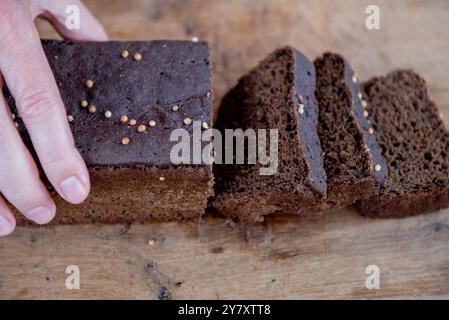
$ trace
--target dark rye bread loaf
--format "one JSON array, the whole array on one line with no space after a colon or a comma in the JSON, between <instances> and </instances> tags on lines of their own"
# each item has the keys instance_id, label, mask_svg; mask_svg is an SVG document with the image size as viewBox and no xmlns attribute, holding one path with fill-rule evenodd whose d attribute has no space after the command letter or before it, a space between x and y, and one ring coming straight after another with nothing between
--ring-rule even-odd
<instances>
[{"instance_id":1,"label":"dark rye bread loaf","mask_svg":"<svg viewBox=\"0 0 449 320\"><path fill-rule=\"evenodd\" d=\"M318 118L317 109L314 97L315 85L315 72L313 64L297 50L291 47L285 47L274 52L241 79L238 83L224 98L218 115L216 127L224 133L224 129L278 129L279 167L274 175L260 175L260 164L214 165L216 183L214 200L212 206L224 215L246 221L261 221L265 215L273 213L302 214L305 208L310 207L325 196L326 185L320 144L316 129Z\"/></svg>"},{"instance_id":2,"label":"dark rye bread loaf","mask_svg":"<svg viewBox=\"0 0 449 320\"><path fill-rule=\"evenodd\" d=\"M445 129L435 105L429 98L425 82L420 76L409 70L399 70L382 77L374 78L365 83L363 87L369 99L368 107L369 117L377 134L378 141L388 165L389 174L379 194L367 200L360 201L358 205L363 215L371 217L396 218L434 211L449 206L449 134Z\"/></svg>"},{"instance_id":3,"label":"dark rye bread loaf","mask_svg":"<svg viewBox=\"0 0 449 320\"><path fill-rule=\"evenodd\" d=\"M203 214L213 184L212 165L203 164L174 166L170 159L170 151L175 142L169 142L172 129L185 128L192 134L192 125L184 125L184 118L202 121L210 125L212 117L211 77L207 44L179 41L76 43L69 42L43 41L43 47L52 69L65 105L76 144L88 166L91 175L92 191L87 201L77 206L69 204L54 195L58 210L54 223L78 223L101 222L109 223L153 220L165 220L198 218ZM32 148L30 141L19 114L16 118L21 133L28 146ZM14 113L16 109L12 97L5 87L4 92ZM96 112L89 112L89 107L84 108L79 104L84 100L96 107ZM121 124L120 119L123 114L137 122L134 126L131 122ZM86 80L92 80L94 85L91 89L86 86ZM142 133L138 132L139 125L146 125L146 130ZM126 136L130 142L125 146L122 141ZM112 114L106 118L107 110ZM141 57L134 57L137 52Z\"/></svg>"},{"instance_id":4,"label":"dark rye bread loaf","mask_svg":"<svg viewBox=\"0 0 449 320\"><path fill-rule=\"evenodd\" d=\"M315 60L316 76L316 91L315 95L319 109L319 118L318 131L322 149L324 154L324 166L326 173L328 186L326 199L316 205L315 210L319 211L339 208L354 204L358 200L377 194L380 186L388 173L372 128L366 117L366 100L361 92L357 77L346 60L341 55L333 53L326 53L321 57Z\"/></svg>"}]
</instances>

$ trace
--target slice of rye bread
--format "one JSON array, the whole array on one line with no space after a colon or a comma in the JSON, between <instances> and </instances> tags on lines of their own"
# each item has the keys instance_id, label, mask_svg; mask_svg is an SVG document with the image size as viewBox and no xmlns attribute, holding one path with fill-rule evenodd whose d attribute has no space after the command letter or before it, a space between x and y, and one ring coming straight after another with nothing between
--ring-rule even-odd
<instances>
[{"instance_id":1,"label":"slice of rye bread","mask_svg":"<svg viewBox=\"0 0 449 320\"><path fill-rule=\"evenodd\" d=\"M367 200L359 201L358 206L362 214L369 217L396 218L434 211L449 206L449 134L440 118L439 113L434 103L430 100L425 82L419 75L409 70L400 70L389 73L387 76L374 78L363 84L364 90L368 96L369 102L367 109L370 119L377 134L378 141L388 165L389 174L379 194Z\"/></svg>"},{"instance_id":2,"label":"slice of rye bread","mask_svg":"<svg viewBox=\"0 0 449 320\"><path fill-rule=\"evenodd\" d=\"M315 70L313 65L303 54L291 47L284 47L274 52L242 78L238 83L223 99L217 120L216 127L224 133L224 129L278 129L279 137L279 167L274 175L260 175L261 164L220 164L214 164L214 172L216 181L215 198L211 206L226 216L236 218L242 221L261 221L265 215L279 212L297 214L303 213L304 208L313 206L326 195L326 181L320 144L317 132L318 113L314 97L315 85Z\"/></svg>"},{"instance_id":3,"label":"slice of rye bread","mask_svg":"<svg viewBox=\"0 0 449 320\"><path fill-rule=\"evenodd\" d=\"M57 195L52 187L47 184L54 198L58 211L52 223L59 224L90 223L94 222L109 223L128 223L136 221L198 219L204 212L213 183L212 165L206 163L174 165L169 154L175 143L169 138L174 129L183 128L188 129L189 137L193 137L192 125L188 126L182 122L186 118L211 124L212 112L211 75L207 43L186 41L110 42L64 42L43 40L42 44L57 83L61 96L70 118L69 123L76 144L90 172L91 182L91 193L88 200L79 205L69 204ZM30 151L34 152L20 113L17 113L14 100L6 86L3 91L15 117L19 131ZM120 122L123 115L135 120L136 124ZM95 111L86 106L80 105L83 100L96 107ZM18 224L26 223L23 215L17 214ZM94 84L92 88L87 87L86 80L92 80ZM146 126L144 132L138 132L138 126ZM130 140L126 145L121 142L125 136ZM134 59L135 53L141 53L141 59ZM129 56L123 55L127 51Z\"/></svg>"},{"instance_id":4,"label":"slice of rye bread","mask_svg":"<svg viewBox=\"0 0 449 320\"><path fill-rule=\"evenodd\" d=\"M374 133L369 122L366 118L365 108L367 103L361 91L357 77L346 60L341 55L333 53L326 53L314 61L316 72L316 91L315 95L319 109L319 118L318 131L324 155L324 167L326 172L328 188L326 199L316 205L313 209L319 211L339 208L354 204L358 200L367 198L378 193L380 186L387 175L387 169Z\"/></svg>"}]
</instances>

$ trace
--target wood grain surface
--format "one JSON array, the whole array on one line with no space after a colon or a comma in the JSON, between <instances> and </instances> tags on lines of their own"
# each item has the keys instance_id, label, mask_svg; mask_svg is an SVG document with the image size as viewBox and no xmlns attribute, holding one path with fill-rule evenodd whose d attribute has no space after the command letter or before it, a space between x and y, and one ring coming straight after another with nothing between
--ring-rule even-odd
<instances>
[{"instance_id":1,"label":"wood grain surface","mask_svg":"<svg viewBox=\"0 0 449 320\"><path fill-rule=\"evenodd\" d=\"M181 299L284 298L288 299L317 298L449 298L449 210L401 220L370 220L360 217L349 207L318 218L299 219L271 218L260 225L241 225L216 217L207 217L200 223L163 223L107 226L99 225L20 228L10 237L0 239L0 298L67 299L92 298ZM217 106L220 99L239 77L272 50L285 44L295 45L312 59L326 50L340 52L348 58L362 79L398 68L413 68L426 78L431 95L449 122L449 2L444 0L419 1L415 0L382 1L216 0L162 0L94 1L84 1L104 25L111 38L121 40L188 39L194 36L210 41L214 68L214 88ZM365 28L365 6L376 3L380 8L380 30L370 31ZM81 289L67 290L65 285L67 265L78 265L81 273ZM369 290L365 287L366 269L371 264L380 268L380 290ZM57 37L48 23L38 21L38 28L42 37Z\"/></svg>"}]
</instances>

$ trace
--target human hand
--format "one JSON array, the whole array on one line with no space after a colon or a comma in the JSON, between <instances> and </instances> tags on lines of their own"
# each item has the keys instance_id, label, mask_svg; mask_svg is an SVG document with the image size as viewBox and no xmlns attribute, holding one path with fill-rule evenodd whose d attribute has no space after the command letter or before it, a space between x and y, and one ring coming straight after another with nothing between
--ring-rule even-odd
<instances>
[{"instance_id":1,"label":"human hand","mask_svg":"<svg viewBox=\"0 0 449 320\"><path fill-rule=\"evenodd\" d=\"M90 187L89 175L85 164L75 147L72 135L68 124L66 112L51 70L42 49L38 33L32 21L39 16L49 20L60 34L65 38L74 40L99 41L107 40L107 35L100 24L79 0L0 0L0 89L6 83L15 99L18 111L27 129L40 162L49 181L62 198L71 203L76 204L83 202L89 193ZM8 235L15 229L16 221L4 198L29 219L39 224L45 224L51 221L55 215L56 209L55 204L39 176L37 167L21 139L15 126L8 106L0 90L0 236ZM80 10L80 29L70 30L65 27L66 7L75 4Z\"/></svg>"}]
</instances>

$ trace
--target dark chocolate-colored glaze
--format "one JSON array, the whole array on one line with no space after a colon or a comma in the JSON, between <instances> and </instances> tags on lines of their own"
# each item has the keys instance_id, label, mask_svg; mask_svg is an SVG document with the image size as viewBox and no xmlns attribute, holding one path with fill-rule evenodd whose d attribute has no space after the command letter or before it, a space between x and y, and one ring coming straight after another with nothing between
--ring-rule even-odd
<instances>
[{"instance_id":1,"label":"dark chocolate-colored glaze","mask_svg":"<svg viewBox=\"0 0 449 320\"><path fill-rule=\"evenodd\" d=\"M388 169L387 167L376 138L376 132L369 133L369 128L373 129L369 119L369 112L367 118L363 114L365 108L361 106L361 101L363 100L367 102L367 98L362 89L361 91L359 80L346 59L344 59L345 65L345 81L350 90L352 98L352 108L357 122L361 129L361 133L363 137L363 140L368 149L367 151L371 158L371 168L370 173L375 179L378 184L382 184L388 175ZM380 166L380 170L378 171L372 169L376 164ZM362 100L358 97L359 92L362 96ZM356 82L352 81L354 76L357 81Z\"/></svg>"},{"instance_id":2,"label":"dark chocolate-colored glaze","mask_svg":"<svg viewBox=\"0 0 449 320\"><path fill-rule=\"evenodd\" d=\"M176 128L185 128L192 132L192 125L186 126L182 121L187 117L195 121L204 121L211 125L212 104L210 70L207 43L202 42L196 43L188 41L108 42L91 42L85 43L50 41L43 40L43 47L53 72L68 115L73 116L74 120L70 125L76 144L88 166L126 166L139 165L165 167L171 166L170 151L175 142L170 142L170 133ZM137 125L133 126L120 124L120 115L125 115L137 121ZM96 106L97 112L89 113L87 109L79 107L82 99ZM15 112L14 102L8 91L4 90L11 109ZM137 133L139 123L147 126L147 133ZM86 80L95 81L92 89L86 87ZM125 146L121 142L123 137L129 137L130 143ZM137 62L133 57L135 53L140 53L143 58ZM125 59L120 54L126 49L130 55ZM104 114L107 110L112 112L112 118L106 118ZM171 111L174 105L179 105L179 112ZM149 120L154 120L157 126L149 127ZM24 128L21 124L20 131L24 134Z\"/></svg>"},{"instance_id":3,"label":"dark chocolate-colored glaze","mask_svg":"<svg viewBox=\"0 0 449 320\"><path fill-rule=\"evenodd\" d=\"M295 60L295 79L294 83L296 92L294 101L297 118L299 139L302 143L304 157L307 159L307 163L310 165L309 178L304 180L304 184L309 185L314 189L317 194L326 194L326 174L323 165L323 157L316 126L318 122L318 108L314 96L316 85L315 81L316 77L316 72L313 64L302 53L293 48ZM298 109L301 102L304 106L304 113L301 115Z\"/></svg>"}]
</instances>

